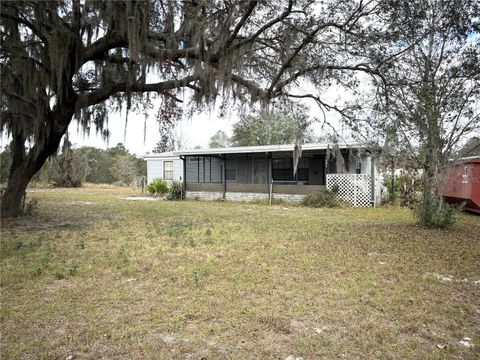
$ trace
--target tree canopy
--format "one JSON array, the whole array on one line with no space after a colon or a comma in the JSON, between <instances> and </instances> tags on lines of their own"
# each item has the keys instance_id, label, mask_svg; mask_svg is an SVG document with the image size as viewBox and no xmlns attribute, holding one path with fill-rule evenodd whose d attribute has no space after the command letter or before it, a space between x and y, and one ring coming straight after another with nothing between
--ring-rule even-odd
<instances>
[{"instance_id":1,"label":"tree canopy","mask_svg":"<svg viewBox=\"0 0 480 360\"><path fill-rule=\"evenodd\" d=\"M218 130L210 139L208 144L209 148L224 148L229 147L231 143L230 139L226 133L222 130Z\"/></svg>"},{"instance_id":2,"label":"tree canopy","mask_svg":"<svg viewBox=\"0 0 480 360\"><path fill-rule=\"evenodd\" d=\"M231 139L232 144L236 146L250 146L280 144L291 144L297 142L304 143L313 142L315 138L312 132L310 120L304 109L296 112L276 110L272 111L262 111L242 116L240 120L233 125L233 135Z\"/></svg>"},{"instance_id":3,"label":"tree canopy","mask_svg":"<svg viewBox=\"0 0 480 360\"><path fill-rule=\"evenodd\" d=\"M459 147L469 138L480 135L480 21L478 17L480 10L480 4L474 0L430 1L394 1L385 3L384 10L395 37L393 45L404 49L399 56L391 58L381 69L382 77L374 80L375 94L369 93L360 109L368 112L363 119L351 114L346 114L347 121L357 130L364 125L385 139L390 147L395 147L397 151L415 162L418 168L423 169L423 212L420 216L421 223L428 224L434 210L431 205L435 203L434 190L441 193L442 187L438 174L458 152ZM443 206L439 200L439 207Z\"/></svg>"}]
</instances>

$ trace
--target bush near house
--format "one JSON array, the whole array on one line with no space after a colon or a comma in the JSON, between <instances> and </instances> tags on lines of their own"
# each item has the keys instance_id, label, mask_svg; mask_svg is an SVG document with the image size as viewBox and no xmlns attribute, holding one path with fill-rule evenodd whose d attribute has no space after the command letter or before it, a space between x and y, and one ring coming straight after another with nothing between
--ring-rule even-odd
<instances>
[{"instance_id":1,"label":"bush near house","mask_svg":"<svg viewBox=\"0 0 480 360\"><path fill-rule=\"evenodd\" d=\"M340 206L340 202L337 200L335 192L325 189L324 189L310 193L303 198L302 204L306 206L319 208L322 207L326 207L331 208Z\"/></svg>"},{"instance_id":2,"label":"bush near house","mask_svg":"<svg viewBox=\"0 0 480 360\"><path fill-rule=\"evenodd\" d=\"M169 190L168 185L164 180L160 179L154 179L153 181L148 184L145 188L146 192L150 194L150 195L159 196L164 196L168 191Z\"/></svg>"},{"instance_id":3,"label":"bush near house","mask_svg":"<svg viewBox=\"0 0 480 360\"><path fill-rule=\"evenodd\" d=\"M167 196L167 200L182 200L183 196L183 186L181 182L177 181L172 181L172 183L170 184Z\"/></svg>"},{"instance_id":4,"label":"bush near house","mask_svg":"<svg viewBox=\"0 0 480 360\"><path fill-rule=\"evenodd\" d=\"M445 228L453 226L456 223L459 212L463 207L463 204L461 205L450 204L445 202L442 197L434 197L432 205L427 215L426 221L424 225L434 227ZM418 221L421 222L422 215L425 210L425 206L423 200L415 205L414 210L414 214Z\"/></svg>"},{"instance_id":5,"label":"bush near house","mask_svg":"<svg viewBox=\"0 0 480 360\"><path fill-rule=\"evenodd\" d=\"M162 179L155 179L145 187L146 192L151 195L156 196L164 196L168 200L179 200L183 199L183 186L181 182L177 181L173 181L169 184Z\"/></svg>"}]
</instances>

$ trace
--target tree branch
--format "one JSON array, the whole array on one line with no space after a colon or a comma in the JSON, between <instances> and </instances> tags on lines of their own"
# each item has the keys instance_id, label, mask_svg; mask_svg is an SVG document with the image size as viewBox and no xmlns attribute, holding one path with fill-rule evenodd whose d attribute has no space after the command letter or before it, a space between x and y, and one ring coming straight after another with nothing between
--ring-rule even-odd
<instances>
[{"instance_id":1,"label":"tree branch","mask_svg":"<svg viewBox=\"0 0 480 360\"><path fill-rule=\"evenodd\" d=\"M99 103L106 100L113 95L117 93L124 92L128 90L132 92L156 92L160 93L165 91L187 86L196 81L199 77L193 76L188 76L182 79L174 80L169 80L161 82L148 84L141 84L135 83L128 86L127 82L113 84L88 94L79 95L79 104L88 107Z\"/></svg>"},{"instance_id":2,"label":"tree branch","mask_svg":"<svg viewBox=\"0 0 480 360\"><path fill-rule=\"evenodd\" d=\"M276 18L267 23L263 26L258 29L255 33L248 37L242 40L235 44L234 48L236 49L254 40L261 34L268 29L274 25L282 21L283 20L292 12L293 0L289 0L289 3L287 8Z\"/></svg>"},{"instance_id":3,"label":"tree branch","mask_svg":"<svg viewBox=\"0 0 480 360\"><path fill-rule=\"evenodd\" d=\"M108 33L103 37L86 47L85 46L83 57L83 63L90 61L101 59L105 54L109 50L114 48L127 46L128 42L126 34L121 34L117 32L112 33Z\"/></svg>"},{"instance_id":4,"label":"tree branch","mask_svg":"<svg viewBox=\"0 0 480 360\"><path fill-rule=\"evenodd\" d=\"M257 6L258 2L257 0L250 0L249 2L249 6L238 23L233 31L230 35L225 44L225 49L228 49L234 40L240 30L244 25L256 6Z\"/></svg>"},{"instance_id":5,"label":"tree branch","mask_svg":"<svg viewBox=\"0 0 480 360\"><path fill-rule=\"evenodd\" d=\"M198 59L200 57L200 53L199 49L195 48L185 48L181 49L170 49L152 50L148 50L144 52L153 58L164 60L168 59L172 60L176 60L182 58Z\"/></svg>"}]
</instances>

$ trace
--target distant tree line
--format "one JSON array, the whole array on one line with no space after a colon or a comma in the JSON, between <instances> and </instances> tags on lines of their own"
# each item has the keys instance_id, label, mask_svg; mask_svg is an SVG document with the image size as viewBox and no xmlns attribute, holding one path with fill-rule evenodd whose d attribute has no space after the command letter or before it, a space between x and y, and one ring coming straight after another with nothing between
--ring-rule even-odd
<instances>
[{"instance_id":1,"label":"distant tree line","mask_svg":"<svg viewBox=\"0 0 480 360\"><path fill-rule=\"evenodd\" d=\"M36 175L33 180L42 183L60 187L78 187L85 183L128 185L139 183L142 178L146 176L146 161L130 153L122 143L105 150L96 147L86 146L75 149L69 141L65 139L58 153L47 161L42 168ZM0 183L7 183L12 156L9 146L6 146L0 154Z\"/></svg>"},{"instance_id":2,"label":"distant tree line","mask_svg":"<svg viewBox=\"0 0 480 360\"><path fill-rule=\"evenodd\" d=\"M219 148L231 146L251 146L291 144L296 142L305 143L320 142L320 138L315 135L311 126L314 120L309 118L306 108L292 105L289 110L282 109L267 111L253 111L247 114L241 116L240 120L233 125L233 134L231 138L222 130L217 131L209 140L209 148Z\"/></svg>"}]
</instances>

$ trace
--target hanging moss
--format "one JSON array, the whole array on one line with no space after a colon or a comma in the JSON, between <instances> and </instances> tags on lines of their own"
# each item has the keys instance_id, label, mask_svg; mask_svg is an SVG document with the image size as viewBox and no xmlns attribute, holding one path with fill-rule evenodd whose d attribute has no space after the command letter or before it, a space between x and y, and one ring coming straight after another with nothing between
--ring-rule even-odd
<instances>
[{"instance_id":1,"label":"hanging moss","mask_svg":"<svg viewBox=\"0 0 480 360\"><path fill-rule=\"evenodd\" d=\"M343 155L340 148L337 143L334 148L335 152L336 169L337 173L341 173L339 174L345 173L345 163Z\"/></svg>"}]
</instances>

